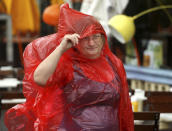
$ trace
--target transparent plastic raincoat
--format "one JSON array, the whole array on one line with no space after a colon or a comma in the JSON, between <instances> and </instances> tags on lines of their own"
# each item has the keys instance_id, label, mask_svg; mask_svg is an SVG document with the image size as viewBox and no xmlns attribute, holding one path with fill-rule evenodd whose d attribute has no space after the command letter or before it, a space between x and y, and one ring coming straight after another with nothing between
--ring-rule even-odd
<instances>
[{"instance_id":1,"label":"transparent plastic raincoat","mask_svg":"<svg viewBox=\"0 0 172 131\"><path fill-rule=\"evenodd\" d=\"M117 120L118 131L133 131L133 115L129 96L125 70L122 63L110 50L108 46L106 34L102 27L93 16L83 14L70 8L67 3L61 6L59 24L57 33L37 39L30 43L26 48L24 54L24 64L25 74L23 82L23 92L27 102L15 106L7 111L5 117L5 123L9 131L56 131L62 129L61 127L65 127L62 123L64 122L67 117L69 127L66 127L66 131L72 131L73 129L71 122L76 116L76 121L79 121L83 125L88 127L77 130L87 130L93 122L91 116L95 116L94 120L99 119L95 122L98 122L104 119L101 114L96 115L96 112L89 114L91 108L98 109L97 112L99 112L99 107L101 107L102 113L105 111L107 105L111 102L110 109L115 108L117 112L114 116ZM100 57L96 59L92 60L82 57L75 47L68 50L62 55L55 71L49 79L44 87L44 88L36 84L33 79L33 73L37 67L60 43L65 34L72 34L74 33L78 33L81 39L96 33L100 33L104 35L105 39L105 43ZM89 109L88 116L87 114L80 120L80 115L84 109ZM109 94L110 91L118 93L118 101L114 99L113 94ZM91 121L85 122L81 121L89 116ZM70 113L79 110L80 113ZM113 67L113 73L106 73L112 71ZM83 94L89 90L91 92ZM96 94L97 89L100 93ZM92 96L86 95L93 93ZM108 99L109 103L104 99Z\"/></svg>"}]
</instances>

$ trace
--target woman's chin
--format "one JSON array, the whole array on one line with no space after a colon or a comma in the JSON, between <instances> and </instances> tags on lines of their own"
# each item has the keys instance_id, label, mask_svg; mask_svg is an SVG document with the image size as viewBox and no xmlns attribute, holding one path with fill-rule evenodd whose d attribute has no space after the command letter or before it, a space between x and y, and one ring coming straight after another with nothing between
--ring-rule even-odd
<instances>
[{"instance_id":1,"label":"woman's chin","mask_svg":"<svg viewBox=\"0 0 172 131\"><path fill-rule=\"evenodd\" d=\"M90 53L86 55L85 56L90 59L95 59L99 57L100 55L100 53L95 52L97 53L91 52L93 53Z\"/></svg>"}]
</instances>

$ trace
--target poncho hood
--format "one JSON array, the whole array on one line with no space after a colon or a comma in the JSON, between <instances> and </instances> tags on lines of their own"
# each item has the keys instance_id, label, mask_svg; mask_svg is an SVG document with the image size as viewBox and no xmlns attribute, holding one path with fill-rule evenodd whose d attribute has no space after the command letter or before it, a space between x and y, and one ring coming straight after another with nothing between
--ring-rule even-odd
<instances>
[{"instance_id":1,"label":"poncho hood","mask_svg":"<svg viewBox=\"0 0 172 131\"><path fill-rule=\"evenodd\" d=\"M66 2L66 4L63 4L60 8L60 15L58 27L58 31L57 35L58 43L59 44L64 36L63 35L76 33L80 35L80 39L84 38L85 37L90 36L97 33L100 33L104 35L105 41L101 56L108 56L113 55L109 48L108 43L107 37L106 33L101 24L97 21L95 17L88 15L82 13L73 9L69 8L69 6ZM77 59L81 61L88 61L88 59L87 58L83 58L73 47L66 52L64 56L68 56L71 58L76 60ZM91 61L90 59L89 61Z\"/></svg>"},{"instance_id":2,"label":"poncho hood","mask_svg":"<svg viewBox=\"0 0 172 131\"><path fill-rule=\"evenodd\" d=\"M98 33L102 33L102 34L106 35L106 34L103 28L99 22L92 16L87 15L70 8L68 4L65 4L61 6L60 11L60 15L58 27L58 32L60 32L60 35L71 34L75 33L79 34L81 38L88 36L92 34Z\"/></svg>"}]
</instances>

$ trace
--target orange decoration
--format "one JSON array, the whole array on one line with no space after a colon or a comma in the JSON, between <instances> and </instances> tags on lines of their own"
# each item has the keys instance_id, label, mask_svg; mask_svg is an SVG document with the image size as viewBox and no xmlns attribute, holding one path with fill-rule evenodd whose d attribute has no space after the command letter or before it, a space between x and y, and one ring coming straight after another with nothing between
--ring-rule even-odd
<instances>
[{"instance_id":1,"label":"orange decoration","mask_svg":"<svg viewBox=\"0 0 172 131\"><path fill-rule=\"evenodd\" d=\"M60 5L58 4L55 4L51 5L46 8L45 9L43 13L43 21L47 24L54 26L57 26L58 24L59 17L60 11Z\"/></svg>"}]
</instances>

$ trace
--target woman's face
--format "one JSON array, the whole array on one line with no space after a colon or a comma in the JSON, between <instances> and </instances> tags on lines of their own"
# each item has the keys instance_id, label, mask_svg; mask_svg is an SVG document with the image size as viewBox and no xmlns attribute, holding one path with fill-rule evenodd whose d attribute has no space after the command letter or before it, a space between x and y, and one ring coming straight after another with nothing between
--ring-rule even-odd
<instances>
[{"instance_id":1,"label":"woman's face","mask_svg":"<svg viewBox=\"0 0 172 131\"><path fill-rule=\"evenodd\" d=\"M102 37L104 37L99 33L97 34L91 35L93 36L86 37L80 40L80 42L77 47L80 52L80 54L81 52L83 56L84 54L84 57L91 59L95 59L99 57L101 53L104 43L104 41Z\"/></svg>"}]
</instances>

